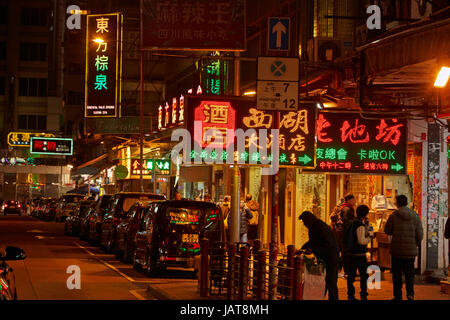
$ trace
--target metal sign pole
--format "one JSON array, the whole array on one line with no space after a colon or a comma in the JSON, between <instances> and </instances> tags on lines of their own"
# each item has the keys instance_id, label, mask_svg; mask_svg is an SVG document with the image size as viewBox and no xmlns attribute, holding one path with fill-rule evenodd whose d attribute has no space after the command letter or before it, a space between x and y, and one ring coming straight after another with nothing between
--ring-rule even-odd
<instances>
[{"instance_id":1,"label":"metal sign pole","mask_svg":"<svg viewBox=\"0 0 450 320\"><path fill-rule=\"evenodd\" d=\"M232 243L240 242L239 227L239 222L240 217L239 213L240 197L240 174L238 165L237 164L233 166L232 175L232 186L231 209L231 219L229 227L230 227L230 237L229 241ZM235 52L234 70L234 94L239 97L240 89L240 67L239 52Z\"/></svg>"}]
</instances>

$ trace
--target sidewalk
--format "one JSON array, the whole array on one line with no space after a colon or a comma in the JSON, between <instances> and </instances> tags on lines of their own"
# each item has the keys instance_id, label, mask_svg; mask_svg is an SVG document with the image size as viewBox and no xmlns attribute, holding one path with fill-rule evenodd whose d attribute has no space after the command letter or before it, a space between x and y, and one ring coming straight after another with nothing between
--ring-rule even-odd
<instances>
[{"instance_id":1,"label":"sidewalk","mask_svg":"<svg viewBox=\"0 0 450 320\"><path fill-rule=\"evenodd\" d=\"M183 279L176 282L168 282L161 279L161 283L151 284L147 289L147 294L149 299L173 300L200 300L225 299L224 295L220 296L200 297L197 280ZM450 294L445 294L440 292L441 286L437 284L426 283L418 279L415 285L415 300L450 300ZM390 271L384 271L384 278L381 282L380 289L369 290L368 300L389 300L393 298L392 289L392 277ZM338 278L339 296L341 300L346 300L347 296L346 292L347 290L345 278ZM359 277L354 283L356 290L356 297L359 298ZM404 296L407 296L403 288Z\"/></svg>"}]
</instances>

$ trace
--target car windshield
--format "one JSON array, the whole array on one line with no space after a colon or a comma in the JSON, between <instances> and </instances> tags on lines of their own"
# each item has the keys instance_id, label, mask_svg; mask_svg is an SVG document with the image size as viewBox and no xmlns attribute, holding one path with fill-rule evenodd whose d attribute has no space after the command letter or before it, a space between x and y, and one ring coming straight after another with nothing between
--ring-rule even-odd
<instances>
[{"instance_id":1,"label":"car windshield","mask_svg":"<svg viewBox=\"0 0 450 320\"><path fill-rule=\"evenodd\" d=\"M139 201L142 201L147 202L153 200L164 200L164 196L160 195L154 195L144 194L140 195L131 194L129 195L122 195L116 199L115 204L116 205L115 212L119 214L125 213L128 212L132 205Z\"/></svg>"},{"instance_id":2,"label":"car windshield","mask_svg":"<svg viewBox=\"0 0 450 320\"><path fill-rule=\"evenodd\" d=\"M174 225L188 225L199 226L201 222L204 215L204 211L199 208L168 208L166 216L169 224Z\"/></svg>"},{"instance_id":3,"label":"car windshield","mask_svg":"<svg viewBox=\"0 0 450 320\"><path fill-rule=\"evenodd\" d=\"M84 197L84 195L67 195L63 196L63 201L66 203L77 203L83 199Z\"/></svg>"}]
</instances>

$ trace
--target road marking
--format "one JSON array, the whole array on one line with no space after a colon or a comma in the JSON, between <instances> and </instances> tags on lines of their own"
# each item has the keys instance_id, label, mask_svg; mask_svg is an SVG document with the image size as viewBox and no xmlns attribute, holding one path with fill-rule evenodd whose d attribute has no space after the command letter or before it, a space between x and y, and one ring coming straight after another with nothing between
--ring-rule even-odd
<instances>
[{"instance_id":1,"label":"road marking","mask_svg":"<svg viewBox=\"0 0 450 320\"><path fill-rule=\"evenodd\" d=\"M90 255L95 257L95 259L99 261L105 265L112 270L116 272L129 281L133 283L145 283L149 284L154 282L150 280L137 280L130 277L122 272L112 265L101 259L95 254L91 252L85 247L74 241L75 245L82 249Z\"/></svg>"},{"instance_id":2,"label":"road marking","mask_svg":"<svg viewBox=\"0 0 450 320\"><path fill-rule=\"evenodd\" d=\"M106 262L101 259L96 257L96 259L106 265L106 266L120 274L120 275L128 280L128 281L132 282L136 282L136 280L128 276L120 271L115 267ZM74 242L77 246L85 251L92 256L96 256L87 249L76 242Z\"/></svg>"},{"instance_id":3,"label":"road marking","mask_svg":"<svg viewBox=\"0 0 450 320\"><path fill-rule=\"evenodd\" d=\"M130 290L129 292L133 295L139 300L147 300L146 298L141 295L137 292L139 290Z\"/></svg>"}]
</instances>

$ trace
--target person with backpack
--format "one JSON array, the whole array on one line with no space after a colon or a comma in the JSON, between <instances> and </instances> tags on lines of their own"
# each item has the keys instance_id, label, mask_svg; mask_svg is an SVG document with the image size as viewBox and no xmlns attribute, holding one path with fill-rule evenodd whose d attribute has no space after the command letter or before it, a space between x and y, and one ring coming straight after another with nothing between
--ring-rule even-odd
<instances>
[{"instance_id":1,"label":"person with backpack","mask_svg":"<svg viewBox=\"0 0 450 320\"><path fill-rule=\"evenodd\" d=\"M396 205L398 209L390 215L385 225L384 232L389 236L390 240L391 268L392 275L394 300L402 300L402 274L405 276L407 299L414 300L414 262L423 238L423 229L421 221L416 212L407 207L408 201L406 196L399 194L396 198Z\"/></svg>"},{"instance_id":2,"label":"person with backpack","mask_svg":"<svg viewBox=\"0 0 450 320\"><path fill-rule=\"evenodd\" d=\"M334 211L330 218L332 222L331 224L334 235L339 246L340 255L339 260L339 270L344 269L345 274L347 274L346 266L347 264L347 258L344 251L342 239L345 231L353 220L355 219L355 211L356 199L353 194L349 194L344 197L343 201ZM343 275L339 276L343 278Z\"/></svg>"},{"instance_id":3,"label":"person with backpack","mask_svg":"<svg viewBox=\"0 0 450 320\"><path fill-rule=\"evenodd\" d=\"M355 295L355 288L353 284L355 280L357 271L359 272L360 278L360 296L361 300L367 300L368 293L367 288L367 282L368 276L367 271L368 263L366 255L368 251L367 246L368 244L374 236L373 232L369 232L367 216L369 212L369 208L365 205L359 205L356 210L356 218L349 226L344 234L343 241L344 250L347 257L347 292L348 300L356 300Z\"/></svg>"}]
</instances>

